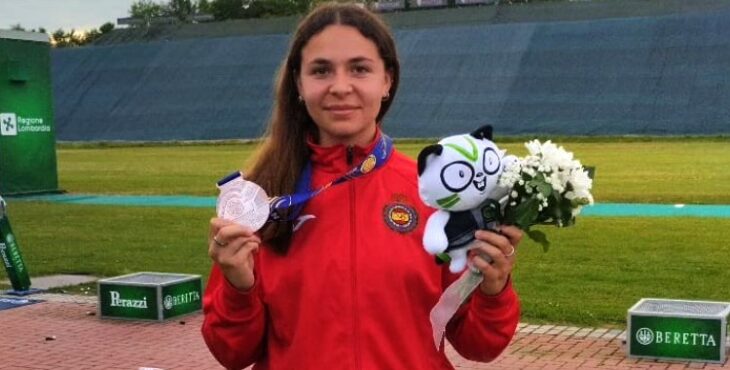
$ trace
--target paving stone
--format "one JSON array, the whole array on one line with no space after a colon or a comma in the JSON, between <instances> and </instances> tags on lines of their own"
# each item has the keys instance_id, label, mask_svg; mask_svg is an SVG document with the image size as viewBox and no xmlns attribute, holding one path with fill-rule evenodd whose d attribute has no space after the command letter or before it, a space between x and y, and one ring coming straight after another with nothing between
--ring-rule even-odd
<instances>
[{"instance_id":1,"label":"paving stone","mask_svg":"<svg viewBox=\"0 0 730 370\"><path fill-rule=\"evenodd\" d=\"M162 322L149 322L104 320L86 313L96 311L96 297L55 294L41 294L32 296L45 302L1 312L2 332L14 333L12 336L0 335L0 369L31 369L35 370L56 369L126 369L139 370L143 368L174 369L222 369L208 351L200 334L202 313L185 316L186 325L179 325L177 320ZM618 338L626 333L615 329L570 327L521 323L519 333L508 348L492 363L486 364L469 361L461 357L450 345L446 345L446 354L457 370L516 369L618 369L669 369L674 370L697 369L730 369L730 364L711 364L627 358ZM55 340L45 341L46 336L55 336Z\"/></svg>"},{"instance_id":2,"label":"paving stone","mask_svg":"<svg viewBox=\"0 0 730 370\"><path fill-rule=\"evenodd\" d=\"M584 338L590 334L594 329L592 328L583 328L573 334L573 337L580 338Z\"/></svg>"},{"instance_id":3,"label":"paving stone","mask_svg":"<svg viewBox=\"0 0 730 370\"><path fill-rule=\"evenodd\" d=\"M542 325L534 331L533 330L533 334L544 334L554 327L553 325Z\"/></svg>"},{"instance_id":4,"label":"paving stone","mask_svg":"<svg viewBox=\"0 0 730 370\"><path fill-rule=\"evenodd\" d=\"M562 335L569 336L570 336L575 333L581 329L580 327L567 327L562 333Z\"/></svg>"},{"instance_id":5,"label":"paving stone","mask_svg":"<svg viewBox=\"0 0 730 370\"><path fill-rule=\"evenodd\" d=\"M623 331L619 330L613 329L615 330L610 330L601 336L601 339L610 340L612 340L618 337L622 332Z\"/></svg>"},{"instance_id":6,"label":"paving stone","mask_svg":"<svg viewBox=\"0 0 730 370\"><path fill-rule=\"evenodd\" d=\"M567 327L565 326L556 326L552 328L545 334L552 335L558 335L562 333Z\"/></svg>"},{"instance_id":7,"label":"paving stone","mask_svg":"<svg viewBox=\"0 0 730 370\"><path fill-rule=\"evenodd\" d=\"M608 331L608 329L602 328L598 328L594 330L589 334L588 335L589 338L599 338L603 335Z\"/></svg>"},{"instance_id":8,"label":"paving stone","mask_svg":"<svg viewBox=\"0 0 730 370\"><path fill-rule=\"evenodd\" d=\"M537 325L528 325L526 326L520 330L520 333L529 334L533 332L539 328L541 326Z\"/></svg>"}]
</instances>

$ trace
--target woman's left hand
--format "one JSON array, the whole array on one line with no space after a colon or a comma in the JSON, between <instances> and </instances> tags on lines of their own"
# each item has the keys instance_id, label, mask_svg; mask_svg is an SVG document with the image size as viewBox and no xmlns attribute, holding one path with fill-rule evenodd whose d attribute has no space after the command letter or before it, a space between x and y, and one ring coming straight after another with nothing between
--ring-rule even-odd
<instances>
[{"instance_id":1,"label":"woman's left hand","mask_svg":"<svg viewBox=\"0 0 730 370\"><path fill-rule=\"evenodd\" d=\"M471 264L479 270L485 276L479 287L485 295L497 295L504 289L516 261L516 248L523 236L522 231L516 227L512 226L500 226L501 235L495 232L480 230L476 231L475 235L476 239L470 253ZM486 260L479 254L484 254L492 258L492 263Z\"/></svg>"}]
</instances>

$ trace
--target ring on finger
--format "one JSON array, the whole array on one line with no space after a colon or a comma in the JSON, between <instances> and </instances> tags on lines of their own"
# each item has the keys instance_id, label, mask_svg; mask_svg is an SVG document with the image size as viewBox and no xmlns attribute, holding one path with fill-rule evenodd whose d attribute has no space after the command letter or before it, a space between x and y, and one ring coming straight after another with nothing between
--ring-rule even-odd
<instances>
[{"instance_id":1,"label":"ring on finger","mask_svg":"<svg viewBox=\"0 0 730 370\"><path fill-rule=\"evenodd\" d=\"M219 241L216 237L215 235L213 238L214 243L219 246L222 247L226 246L229 243L226 243Z\"/></svg>"},{"instance_id":2,"label":"ring on finger","mask_svg":"<svg viewBox=\"0 0 730 370\"><path fill-rule=\"evenodd\" d=\"M505 254L505 257L509 257L514 255L515 254L515 250L514 246L511 246L511 251L509 253Z\"/></svg>"}]
</instances>

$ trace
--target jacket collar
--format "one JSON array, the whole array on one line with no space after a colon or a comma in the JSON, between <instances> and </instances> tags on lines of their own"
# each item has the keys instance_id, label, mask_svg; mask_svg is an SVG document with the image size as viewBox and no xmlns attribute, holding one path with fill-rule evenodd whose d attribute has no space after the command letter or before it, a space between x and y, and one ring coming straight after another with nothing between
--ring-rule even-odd
<instances>
[{"instance_id":1,"label":"jacket collar","mask_svg":"<svg viewBox=\"0 0 730 370\"><path fill-rule=\"evenodd\" d=\"M368 154L370 154L381 136L381 129L377 128L376 134L372 141L364 147L356 145L347 146L343 144L327 147L320 146L314 142L314 138L310 136L307 140L307 144L311 152L310 159L313 165L313 169L336 173L343 173L351 169L362 162Z\"/></svg>"}]
</instances>

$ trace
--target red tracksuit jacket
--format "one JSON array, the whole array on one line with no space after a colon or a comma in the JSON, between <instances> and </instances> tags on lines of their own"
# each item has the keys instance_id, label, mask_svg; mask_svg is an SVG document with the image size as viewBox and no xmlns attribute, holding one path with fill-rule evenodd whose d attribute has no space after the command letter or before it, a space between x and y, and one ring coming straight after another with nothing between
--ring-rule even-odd
<instances>
[{"instance_id":1,"label":"red tracksuit jacket","mask_svg":"<svg viewBox=\"0 0 730 370\"><path fill-rule=\"evenodd\" d=\"M230 285L217 267L213 267L203 300L205 319L201 331L212 354L227 368L240 369L255 363L254 369L297 370L405 370L453 369L443 352L433 345L429 313L445 287L459 276L448 273L448 267L438 266L422 247L423 228L432 210L421 202L418 195L416 166L413 160L394 150L387 164L371 173L331 188L310 200L300 215L305 219L295 231L289 253L283 257L263 246L255 256L256 285L248 292L240 292ZM463 357L476 361L490 361L500 354L512 338L519 320L519 302L510 283L498 296L485 296L478 288L448 324L446 337ZM313 165L312 188L317 188L342 174L361 161L371 148L320 147L311 144Z\"/></svg>"}]
</instances>

